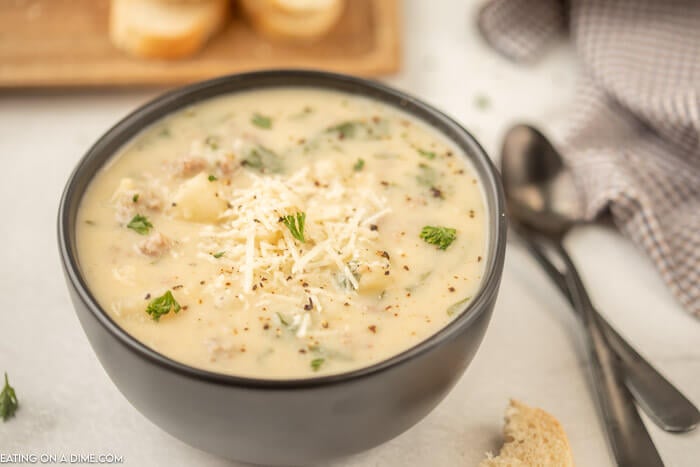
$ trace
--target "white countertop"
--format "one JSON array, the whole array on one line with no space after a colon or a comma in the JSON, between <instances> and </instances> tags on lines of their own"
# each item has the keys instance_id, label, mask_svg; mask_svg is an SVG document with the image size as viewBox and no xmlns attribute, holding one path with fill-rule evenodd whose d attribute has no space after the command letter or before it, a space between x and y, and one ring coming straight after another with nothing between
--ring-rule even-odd
<instances>
[{"instance_id":1,"label":"white countertop","mask_svg":"<svg viewBox=\"0 0 700 467\"><path fill-rule=\"evenodd\" d=\"M0 274L0 371L7 370L22 405L12 422L0 424L0 453L118 454L128 466L227 466L236 465L189 447L158 429L131 407L107 377L88 344L69 301L56 250L55 221L59 195L73 166L100 134L129 111L162 91L153 89L70 92L0 92L0 155L4 166L0 174ZM575 323L563 298L520 247L510 244L498 303L485 340L469 369L449 396L426 419L396 439L370 451L332 464L337 467L364 466L475 466L485 453L499 446L503 410L510 396L547 409L561 420L571 440L577 466L613 466L589 387ZM571 105L576 71L571 49L560 43L541 63L531 67L514 66L495 54L479 38L472 19L479 2L406 0L405 5L405 62L402 74L387 81L418 96L446 111L472 130L491 155L497 154L502 134L512 121L525 119L536 123L556 136ZM679 307L646 257L615 232L601 227L586 227L573 232L567 242L599 309L631 342L695 403L700 405L700 323ZM667 466L696 466L700 458L700 430L688 435L670 435L646 424ZM477 95L488 95L491 107L482 110L474 103Z\"/></svg>"}]
</instances>

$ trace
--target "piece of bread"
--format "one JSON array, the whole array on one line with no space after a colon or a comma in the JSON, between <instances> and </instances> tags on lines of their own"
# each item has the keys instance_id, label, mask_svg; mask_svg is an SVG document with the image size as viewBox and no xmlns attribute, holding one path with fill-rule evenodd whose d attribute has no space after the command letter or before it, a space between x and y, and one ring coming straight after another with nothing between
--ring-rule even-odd
<instances>
[{"instance_id":1,"label":"piece of bread","mask_svg":"<svg viewBox=\"0 0 700 467\"><path fill-rule=\"evenodd\" d=\"M344 10L345 0L241 0L240 5L255 30L266 37L278 40L287 40L308 42L316 40L326 34L336 23Z\"/></svg>"},{"instance_id":2,"label":"piece of bread","mask_svg":"<svg viewBox=\"0 0 700 467\"><path fill-rule=\"evenodd\" d=\"M505 442L497 457L490 456L479 465L483 467L574 467L572 452L565 432L559 422L553 416L538 408L530 407L516 400L511 400L509 406L506 410L504 432Z\"/></svg>"},{"instance_id":3,"label":"piece of bread","mask_svg":"<svg viewBox=\"0 0 700 467\"><path fill-rule=\"evenodd\" d=\"M131 55L142 58L176 59L192 55L202 47L206 42L227 20L229 11L229 0L111 0L110 19L110 39L115 46Z\"/></svg>"}]
</instances>

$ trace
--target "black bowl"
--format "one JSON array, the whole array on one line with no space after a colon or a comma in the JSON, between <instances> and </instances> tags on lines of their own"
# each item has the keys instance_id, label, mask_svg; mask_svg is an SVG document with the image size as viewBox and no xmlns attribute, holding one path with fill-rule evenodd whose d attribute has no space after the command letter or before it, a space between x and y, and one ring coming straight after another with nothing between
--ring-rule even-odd
<instances>
[{"instance_id":1,"label":"black bowl","mask_svg":"<svg viewBox=\"0 0 700 467\"><path fill-rule=\"evenodd\" d=\"M444 397L460 377L474 356L484 336L497 295L504 261L506 230L502 189L495 169L484 151L470 134L453 120L419 100L380 84L352 77L321 72L282 70L232 75L184 87L168 93L141 107L110 129L84 156L69 179L61 200L58 215L58 238L60 254L68 286L79 320L99 360L118 389L141 413L170 434L195 447L231 459L259 464L282 465L316 463L368 449L399 435L427 415ZM211 97L248 90L283 86L298 86L337 90L369 97L399 108L426 122L459 146L475 168L483 185L489 226L488 250L481 288L464 312L435 335L398 355L374 365L347 373L296 380L269 380L231 376L200 370L172 360L147 347L120 328L100 306L86 284L76 252L76 216L83 194L96 172L127 142L145 127L169 113Z\"/></svg>"}]
</instances>

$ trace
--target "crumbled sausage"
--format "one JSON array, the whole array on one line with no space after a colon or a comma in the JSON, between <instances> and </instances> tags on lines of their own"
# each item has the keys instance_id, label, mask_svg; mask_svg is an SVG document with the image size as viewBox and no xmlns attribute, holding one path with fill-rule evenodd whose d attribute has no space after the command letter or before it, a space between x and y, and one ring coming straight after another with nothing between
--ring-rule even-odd
<instances>
[{"instance_id":1,"label":"crumbled sausage","mask_svg":"<svg viewBox=\"0 0 700 467\"><path fill-rule=\"evenodd\" d=\"M141 214L145 215L148 212L156 212L161 210L163 202L159 196L152 190L143 188L137 184L133 179L128 178L124 178L115 192L112 197L112 202L114 203L116 220L122 224L126 224L137 214Z\"/></svg>"},{"instance_id":2,"label":"crumbled sausage","mask_svg":"<svg viewBox=\"0 0 700 467\"><path fill-rule=\"evenodd\" d=\"M139 244L138 248L141 253L147 256L156 257L160 257L170 249L172 243L171 240L160 232L155 232Z\"/></svg>"},{"instance_id":3,"label":"crumbled sausage","mask_svg":"<svg viewBox=\"0 0 700 467\"><path fill-rule=\"evenodd\" d=\"M173 171L176 176L183 177L190 177L195 175L204 170L208 166L207 162L204 158L192 156L185 156L173 164Z\"/></svg>"}]
</instances>

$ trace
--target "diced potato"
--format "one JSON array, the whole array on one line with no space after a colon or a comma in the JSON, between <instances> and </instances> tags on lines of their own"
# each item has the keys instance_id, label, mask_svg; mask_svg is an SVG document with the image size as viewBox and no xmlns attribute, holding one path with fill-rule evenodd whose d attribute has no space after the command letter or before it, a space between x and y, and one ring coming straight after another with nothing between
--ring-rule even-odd
<instances>
[{"instance_id":1,"label":"diced potato","mask_svg":"<svg viewBox=\"0 0 700 467\"><path fill-rule=\"evenodd\" d=\"M390 279L390 276L385 274L388 269L377 267L367 268L361 272L359 283L359 288L358 292L362 294L375 294L380 292L388 287Z\"/></svg>"},{"instance_id":2,"label":"diced potato","mask_svg":"<svg viewBox=\"0 0 700 467\"><path fill-rule=\"evenodd\" d=\"M182 183L174 198L176 215L182 219L195 222L215 222L218 218L220 214L224 212L227 206L225 202L217 196L217 187L220 185L215 181L210 181L205 173L201 173L196 176Z\"/></svg>"}]
</instances>

